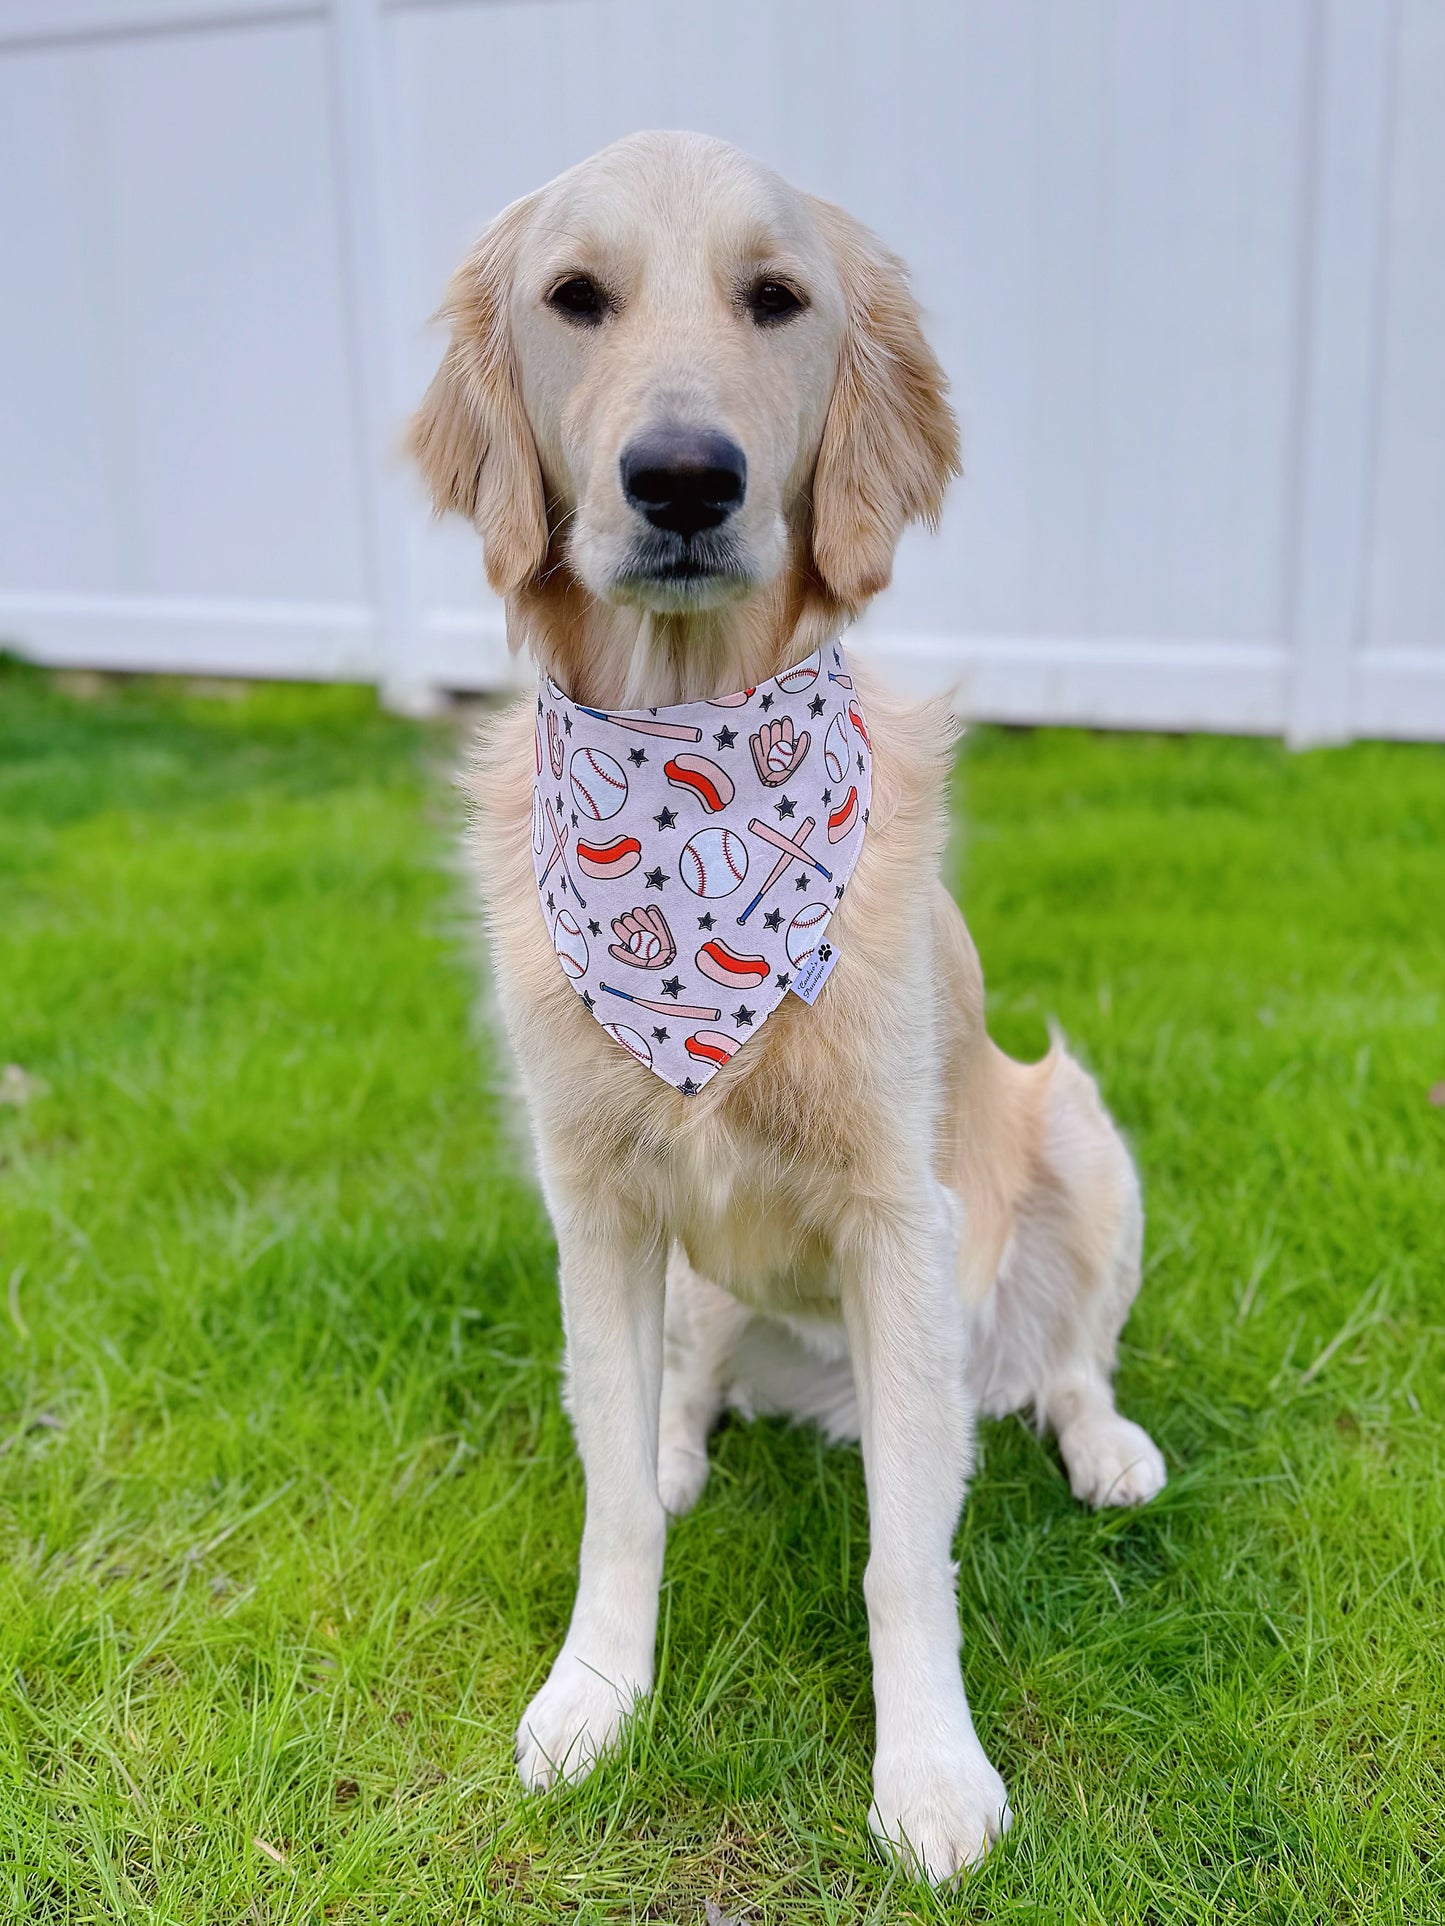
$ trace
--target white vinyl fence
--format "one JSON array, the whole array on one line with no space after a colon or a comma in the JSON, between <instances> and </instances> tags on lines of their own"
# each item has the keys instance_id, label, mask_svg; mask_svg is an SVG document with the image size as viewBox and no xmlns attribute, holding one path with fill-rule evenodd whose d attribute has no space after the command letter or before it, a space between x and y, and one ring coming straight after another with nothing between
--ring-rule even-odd
<instances>
[{"instance_id":1,"label":"white vinyl fence","mask_svg":"<svg viewBox=\"0 0 1445 1926\"><path fill-rule=\"evenodd\" d=\"M895 587L867 620L865 641L914 686L962 681L966 709L986 717L1286 732L1299 742L1361 734L1445 738L1445 0L0 0L0 640L48 663L379 680L398 701L507 678L501 622L469 530L431 526L391 450L440 350L425 321L463 247L499 206L615 136L643 125L692 126L727 136L867 219L910 259L964 421L968 476L953 492L940 538L909 538Z\"/></svg>"}]
</instances>

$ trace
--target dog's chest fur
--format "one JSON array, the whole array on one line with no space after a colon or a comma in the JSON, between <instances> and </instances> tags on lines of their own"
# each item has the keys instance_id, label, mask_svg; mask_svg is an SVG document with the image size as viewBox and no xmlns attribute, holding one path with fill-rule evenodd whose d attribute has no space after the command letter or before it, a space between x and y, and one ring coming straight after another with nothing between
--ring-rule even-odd
<instances>
[{"instance_id":1,"label":"dog's chest fur","mask_svg":"<svg viewBox=\"0 0 1445 1926\"><path fill-rule=\"evenodd\" d=\"M488 909L496 989L543 1157L546 1183L628 1214L682 1244L696 1267L758 1309L824 1313L836 1296L834 1254L871 1199L897 1194L901 1167L936 1139L942 1065L941 1027L927 1018L939 990L933 966L933 918L950 722L937 708L909 708L872 689L865 696L875 738L874 803L868 838L831 929L840 962L814 1007L788 997L698 1097L684 1098L626 1055L586 1011L557 963L536 899L530 852L532 704L526 701L497 720L482 739L469 786L477 807L472 841Z\"/></svg>"}]
</instances>

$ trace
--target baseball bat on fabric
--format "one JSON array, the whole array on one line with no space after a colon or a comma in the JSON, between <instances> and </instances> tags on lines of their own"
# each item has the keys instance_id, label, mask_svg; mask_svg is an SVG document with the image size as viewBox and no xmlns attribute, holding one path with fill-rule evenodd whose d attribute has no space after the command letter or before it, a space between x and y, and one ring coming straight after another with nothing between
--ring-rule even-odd
<instances>
[{"instance_id":1,"label":"baseball bat on fabric","mask_svg":"<svg viewBox=\"0 0 1445 1926\"><path fill-rule=\"evenodd\" d=\"M577 704L581 713L636 733L682 741L701 742L703 730L693 726L663 723L622 713L607 712Z\"/></svg>"},{"instance_id":2,"label":"baseball bat on fabric","mask_svg":"<svg viewBox=\"0 0 1445 1926\"><path fill-rule=\"evenodd\" d=\"M563 877L580 907L586 909L586 902L569 871L564 852L569 833L566 827L558 824L551 802L545 802L545 811L555 843L555 855L561 860ZM550 858L543 876L543 882L552 865Z\"/></svg>"},{"instance_id":3,"label":"baseball bat on fabric","mask_svg":"<svg viewBox=\"0 0 1445 1926\"><path fill-rule=\"evenodd\" d=\"M559 834L549 806L546 811L552 840L551 851L539 878L539 887L545 884L553 868L563 855L563 847L567 834L565 828Z\"/></svg>"},{"instance_id":4,"label":"baseball bat on fabric","mask_svg":"<svg viewBox=\"0 0 1445 1926\"><path fill-rule=\"evenodd\" d=\"M793 840L759 819L752 819L748 826L750 831L787 853L790 860L799 860L815 869L826 879L831 881L831 871L802 846L802 841L812 824L810 818L808 825L800 827L798 840Z\"/></svg>"},{"instance_id":5,"label":"baseball bat on fabric","mask_svg":"<svg viewBox=\"0 0 1445 1926\"><path fill-rule=\"evenodd\" d=\"M769 891L789 867L795 858L790 850L781 856L761 888L737 919L739 925L744 924ZM816 825L814 818L805 819L798 832L798 842L803 843Z\"/></svg>"},{"instance_id":6,"label":"baseball bat on fabric","mask_svg":"<svg viewBox=\"0 0 1445 1926\"><path fill-rule=\"evenodd\" d=\"M684 1005L665 1001L646 999L602 983L598 986L602 991L651 1011L687 1020L716 1021L720 1015L719 1009Z\"/></svg>"}]
</instances>

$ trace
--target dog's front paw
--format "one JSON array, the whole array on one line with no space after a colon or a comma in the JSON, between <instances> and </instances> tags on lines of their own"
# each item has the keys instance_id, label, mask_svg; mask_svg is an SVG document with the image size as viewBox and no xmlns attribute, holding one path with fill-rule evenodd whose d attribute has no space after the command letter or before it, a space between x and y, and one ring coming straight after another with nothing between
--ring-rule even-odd
<instances>
[{"instance_id":1,"label":"dog's front paw","mask_svg":"<svg viewBox=\"0 0 1445 1926\"><path fill-rule=\"evenodd\" d=\"M935 1885L943 1885L978 1864L1013 1822L1004 1783L975 1739L969 1738L941 1752L918 1751L907 1757L878 1758L874 1773L874 1801L869 1817L870 1828L885 1854Z\"/></svg>"},{"instance_id":2,"label":"dog's front paw","mask_svg":"<svg viewBox=\"0 0 1445 1926\"><path fill-rule=\"evenodd\" d=\"M1096 1508L1137 1506L1154 1498L1167 1482L1163 1456L1145 1430L1116 1413L1107 1417L1083 1419L1065 1428L1058 1437L1059 1447L1075 1498Z\"/></svg>"},{"instance_id":3,"label":"dog's front paw","mask_svg":"<svg viewBox=\"0 0 1445 1926\"><path fill-rule=\"evenodd\" d=\"M515 1748L518 1771L528 1790L543 1790L560 1781L574 1784L587 1776L603 1753L614 1743L629 1712L649 1688L649 1682L619 1677L615 1682L564 1650L523 1716L518 1729Z\"/></svg>"}]
</instances>

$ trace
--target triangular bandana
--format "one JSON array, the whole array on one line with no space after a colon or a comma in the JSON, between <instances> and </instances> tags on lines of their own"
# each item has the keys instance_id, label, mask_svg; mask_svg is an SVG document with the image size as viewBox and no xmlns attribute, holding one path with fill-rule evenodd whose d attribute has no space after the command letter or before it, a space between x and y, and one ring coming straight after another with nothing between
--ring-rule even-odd
<instances>
[{"instance_id":1,"label":"triangular bandana","mask_svg":"<svg viewBox=\"0 0 1445 1926\"><path fill-rule=\"evenodd\" d=\"M696 1094L759 1028L794 984L819 943L857 863L870 811L871 755L868 732L841 648L830 644L761 686L721 698L644 710L604 711L575 704L545 677L537 701L532 841L539 899L558 962L593 1015L622 1047L685 1095Z\"/></svg>"}]
</instances>

